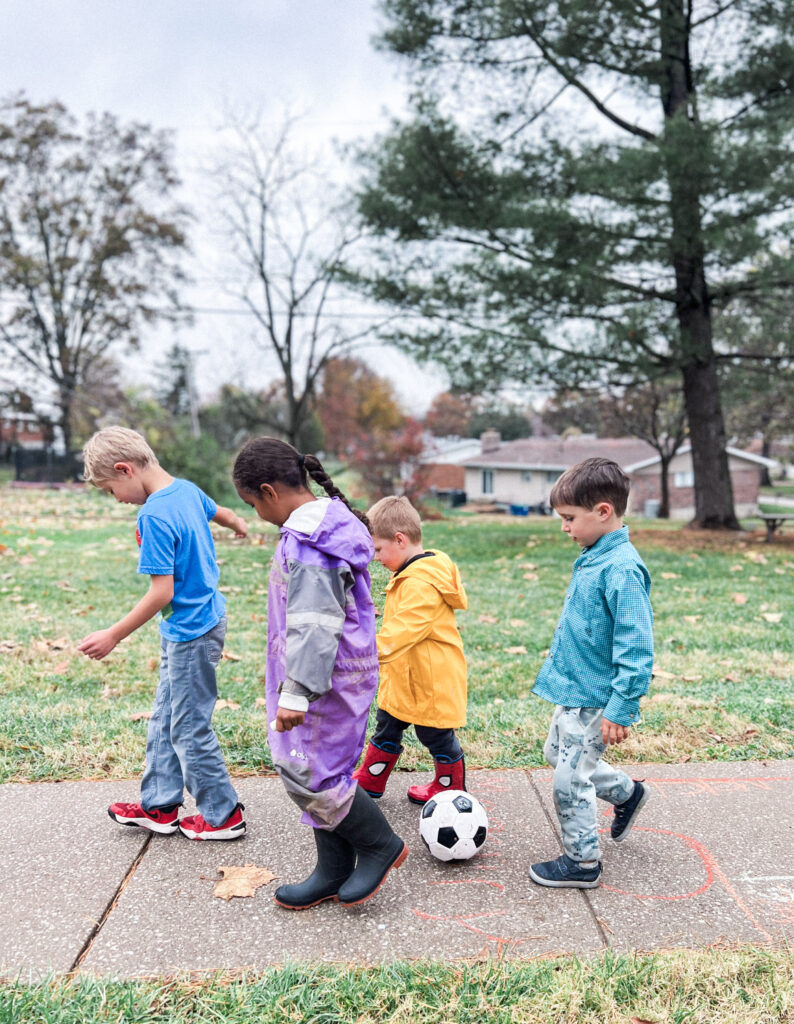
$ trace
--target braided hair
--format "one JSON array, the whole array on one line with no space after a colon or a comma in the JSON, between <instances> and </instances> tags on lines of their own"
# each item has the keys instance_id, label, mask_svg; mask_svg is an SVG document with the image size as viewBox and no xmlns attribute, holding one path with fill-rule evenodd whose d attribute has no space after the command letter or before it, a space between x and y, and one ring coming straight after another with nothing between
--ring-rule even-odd
<instances>
[{"instance_id":1,"label":"braided hair","mask_svg":"<svg viewBox=\"0 0 794 1024\"><path fill-rule=\"evenodd\" d=\"M237 455L232 472L233 480L240 490L252 494L258 494L261 483L272 484L279 483L289 488L310 490L308 476L331 497L338 497L369 530L369 522L365 514L352 507L345 496L334 484L317 457L310 454L302 455L289 443L274 437L261 436L249 440Z\"/></svg>"}]
</instances>

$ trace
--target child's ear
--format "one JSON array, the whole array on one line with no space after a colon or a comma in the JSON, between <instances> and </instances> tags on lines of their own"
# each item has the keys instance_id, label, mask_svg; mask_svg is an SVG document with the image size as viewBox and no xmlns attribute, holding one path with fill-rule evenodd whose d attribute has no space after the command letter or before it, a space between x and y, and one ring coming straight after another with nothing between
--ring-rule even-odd
<instances>
[{"instance_id":1,"label":"child's ear","mask_svg":"<svg viewBox=\"0 0 794 1024\"><path fill-rule=\"evenodd\" d=\"M605 520L609 518L614 512L613 506L607 502L602 502L597 505L598 514L600 519Z\"/></svg>"},{"instance_id":2,"label":"child's ear","mask_svg":"<svg viewBox=\"0 0 794 1024\"><path fill-rule=\"evenodd\" d=\"M260 496L264 499L272 501L277 499L277 493L271 484L263 483L259 487Z\"/></svg>"},{"instance_id":3,"label":"child's ear","mask_svg":"<svg viewBox=\"0 0 794 1024\"><path fill-rule=\"evenodd\" d=\"M113 465L114 472L122 476L131 477L134 473L133 465L127 462L119 461Z\"/></svg>"}]
</instances>

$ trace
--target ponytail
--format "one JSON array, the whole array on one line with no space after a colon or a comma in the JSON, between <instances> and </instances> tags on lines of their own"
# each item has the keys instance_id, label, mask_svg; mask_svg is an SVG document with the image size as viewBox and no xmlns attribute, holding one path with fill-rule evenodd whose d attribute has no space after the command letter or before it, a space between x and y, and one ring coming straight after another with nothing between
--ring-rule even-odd
<instances>
[{"instance_id":1,"label":"ponytail","mask_svg":"<svg viewBox=\"0 0 794 1024\"><path fill-rule=\"evenodd\" d=\"M276 438L264 436L251 439L243 447L236 458L232 473L235 484L246 493L257 494L261 484L279 483L293 489L310 489L307 474L331 497L338 497L356 517L369 529L369 522L365 514L350 506L346 497L333 483L316 456L308 454L302 456L291 444Z\"/></svg>"}]
</instances>

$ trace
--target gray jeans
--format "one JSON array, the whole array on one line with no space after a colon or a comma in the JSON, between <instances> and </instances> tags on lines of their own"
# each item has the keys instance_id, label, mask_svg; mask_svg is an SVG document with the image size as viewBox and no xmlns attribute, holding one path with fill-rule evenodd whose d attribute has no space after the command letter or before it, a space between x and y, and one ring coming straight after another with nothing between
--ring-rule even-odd
<instances>
[{"instance_id":1,"label":"gray jeans","mask_svg":"<svg viewBox=\"0 0 794 1024\"><path fill-rule=\"evenodd\" d=\"M560 822L565 852L572 859L578 861L601 860L598 836L596 797L614 805L626 802L633 792L634 782L625 773L603 761L602 756L606 749L601 736L602 708L573 708L557 706L554 712L548 737L544 749L545 758L554 768L553 792L555 808Z\"/></svg>"},{"instance_id":2,"label":"gray jeans","mask_svg":"<svg viewBox=\"0 0 794 1024\"><path fill-rule=\"evenodd\" d=\"M200 814L213 826L221 826L235 809L238 799L229 777L211 721L217 696L216 667L221 657L226 629L225 615L215 627L194 640L178 642L162 639L161 650L160 680L148 729L145 770L141 787L141 805L148 810L182 803L184 788L193 796Z\"/></svg>"}]
</instances>

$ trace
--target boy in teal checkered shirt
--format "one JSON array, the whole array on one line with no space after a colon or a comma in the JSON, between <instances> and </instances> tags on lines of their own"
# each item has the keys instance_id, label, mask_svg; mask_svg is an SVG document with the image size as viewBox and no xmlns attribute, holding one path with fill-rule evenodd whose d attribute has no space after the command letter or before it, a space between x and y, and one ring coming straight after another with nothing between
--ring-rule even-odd
<instances>
[{"instance_id":1,"label":"boy in teal checkered shirt","mask_svg":"<svg viewBox=\"0 0 794 1024\"><path fill-rule=\"evenodd\" d=\"M622 520L628 501L629 480L615 462L595 457L570 468L555 482L549 501L562 521L562 530L581 546L549 654L537 677L533 692L556 705L543 754L554 768L554 801L562 832L564 852L558 859L531 865L529 875L537 884L553 887L596 888L600 882L601 862L596 815L596 796L615 806L610 836L618 843L626 838L649 794L648 788L602 760L607 746L622 742L639 719L639 700L648 690L653 666L653 619L649 596L651 583L647 568L631 543Z\"/></svg>"}]
</instances>

